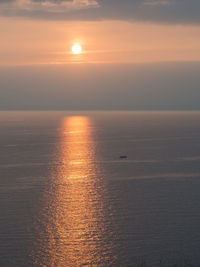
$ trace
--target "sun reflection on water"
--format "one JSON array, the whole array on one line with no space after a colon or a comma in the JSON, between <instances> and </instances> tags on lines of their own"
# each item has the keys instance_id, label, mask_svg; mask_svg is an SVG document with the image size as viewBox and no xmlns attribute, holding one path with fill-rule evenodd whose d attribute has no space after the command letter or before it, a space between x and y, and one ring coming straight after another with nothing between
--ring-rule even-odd
<instances>
[{"instance_id":1,"label":"sun reflection on water","mask_svg":"<svg viewBox=\"0 0 200 267\"><path fill-rule=\"evenodd\" d=\"M95 142L93 141L91 129L91 122L89 118L80 116L72 116L64 118L62 126L61 139L58 149L59 152L56 161L56 167L52 173L52 184L46 198L46 213L44 221L44 226L48 241L44 242L42 249L44 263L48 266L70 266L95 265L101 262L104 248L102 241L105 230L104 198L104 188L98 176L99 171L96 162L94 165L95 151Z\"/></svg>"}]
</instances>

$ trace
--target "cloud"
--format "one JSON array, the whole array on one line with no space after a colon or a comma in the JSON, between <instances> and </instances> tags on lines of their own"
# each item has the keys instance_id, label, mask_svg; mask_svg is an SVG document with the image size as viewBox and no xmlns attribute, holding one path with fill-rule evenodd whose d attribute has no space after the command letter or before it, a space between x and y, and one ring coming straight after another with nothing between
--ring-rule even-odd
<instances>
[{"instance_id":1,"label":"cloud","mask_svg":"<svg viewBox=\"0 0 200 267\"><path fill-rule=\"evenodd\" d=\"M37 16L47 18L57 18L58 13L60 13L62 17L75 10L83 10L87 8L97 7L100 5L94 0L6 0L0 0L1 5L0 6L0 14L3 15L25 16L32 17Z\"/></svg>"},{"instance_id":2,"label":"cloud","mask_svg":"<svg viewBox=\"0 0 200 267\"><path fill-rule=\"evenodd\" d=\"M32 18L63 20L113 20L146 21L163 23L194 24L200 24L200 0L0 0L0 16L22 16Z\"/></svg>"},{"instance_id":3,"label":"cloud","mask_svg":"<svg viewBox=\"0 0 200 267\"><path fill-rule=\"evenodd\" d=\"M98 3L94 0L44 0L17 0L11 5L17 9L24 11L24 12L27 11L27 13L35 11L38 12L42 12L45 14L53 14L62 13L60 14L68 13L74 10L81 10L86 8L97 7L98 7Z\"/></svg>"},{"instance_id":4,"label":"cloud","mask_svg":"<svg viewBox=\"0 0 200 267\"><path fill-rule=\"evenodd\" d=\"M169 5L173 4L171 1L167 0L148 0L144 2L143 5L152 6L156 6Z\"/></svg>"}]
</instances>

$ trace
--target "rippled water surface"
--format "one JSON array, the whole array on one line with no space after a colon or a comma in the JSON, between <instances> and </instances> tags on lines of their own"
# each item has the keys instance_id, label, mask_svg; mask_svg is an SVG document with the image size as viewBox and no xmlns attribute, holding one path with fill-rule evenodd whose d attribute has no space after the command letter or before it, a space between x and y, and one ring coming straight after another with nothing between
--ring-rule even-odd
<instances>
[{"instance_id":1,"label":"rippled water surface","mask_svg":"<svg viewBox=\"0 0 200 267\"><path fill-rule=\"evenodd\" d=\"M182 263L183 260L195 265L200 265L200 116L200 112L0 112L0 266L130 266L145 260L151 266L156 266L160 260L165 264ZM120 159L120 155L127 155L128 159Z\"/></svg>"}]
</instances>

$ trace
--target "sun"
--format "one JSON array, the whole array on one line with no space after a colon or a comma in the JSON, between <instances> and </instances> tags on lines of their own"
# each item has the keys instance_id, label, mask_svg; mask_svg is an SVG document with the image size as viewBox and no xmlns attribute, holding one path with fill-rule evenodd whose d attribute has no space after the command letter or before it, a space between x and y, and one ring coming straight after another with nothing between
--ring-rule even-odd
<instances>
[{"instance_id":1,"label":"sun","mask_svg":"<svg viewBox=\"0 0 200 267\"><path fill-rule=\"evenodd\" d=\"M75 54L81 54L82 50L82 48L80 44L77 43L73 45L72 48L72 53Z\"/></svg>"}]
</instances>

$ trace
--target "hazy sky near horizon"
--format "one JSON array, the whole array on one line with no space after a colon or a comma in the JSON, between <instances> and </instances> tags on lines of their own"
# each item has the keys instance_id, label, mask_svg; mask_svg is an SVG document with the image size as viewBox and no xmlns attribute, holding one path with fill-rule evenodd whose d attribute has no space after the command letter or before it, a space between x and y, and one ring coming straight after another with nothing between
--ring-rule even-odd
<instances>
[{"instance_id":1,"label":"hazy sky near horizon","mask_svg":"<svg viewBox=\"0 0 200 267\"><path fill-rule=\"evenodd\" d=\"M194 0L40 0L0 0L0 109L124 109L200 109L200 93L200 0ZM83 53L75 56L71 51L71 46L77 42L82 45Z\"/></svg>"},{"instance_id":2,"label":"hazy sky near horizon","mask_svg":"<svg viewBox=\"0 0 200 267\"><path fill-rule=\"evenodd\" d=\"M199 88L200 80L200 62L182 62L168 63L135 64L73 64L41 65L14 67L0 67L1 90L0 109L25 110L49 110L53 109L58 110L102 110L185 110L198 110L199 106L200 92Z\"/></svg>"}]
</instances>

